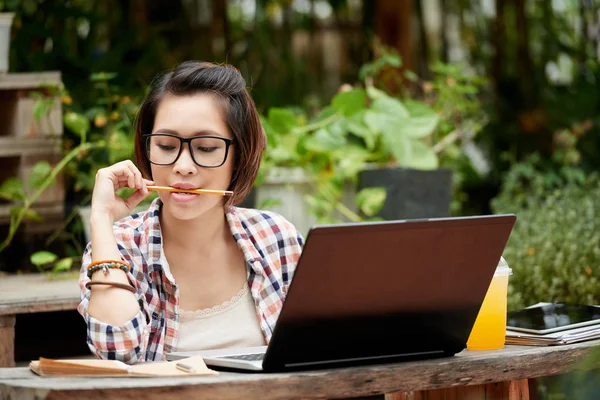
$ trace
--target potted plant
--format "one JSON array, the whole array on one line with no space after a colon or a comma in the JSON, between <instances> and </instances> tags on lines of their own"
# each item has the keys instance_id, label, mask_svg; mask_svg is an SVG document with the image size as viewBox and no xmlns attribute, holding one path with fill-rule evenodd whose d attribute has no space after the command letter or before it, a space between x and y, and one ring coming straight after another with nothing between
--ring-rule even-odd
<instances>
[{"instance_id":1,"label":"potted plant","mask_svg":"<svg viewBox=\"0 0 600 400\"><path fill-rule=\"evenodd\" d=\"M0 73L6 73L9 68L9 59L10 47L11 29L15 13L19 4L19 0L0 0Z\"/></svg>"},{"instance_id":2,"label":"potted plant","mask_svg":"<svg viewBox=\"0 0 600 400\"><path fill-rule=\"evenodd\" d=\"M55 182L58 175L64 173L69 186L75 194L76 204L70 216L66 218L66 224L79 214L83 224L84 242L89 241L89 212L86 214L91 197L95 175L98 169L122 160L132 158L133 150L133 136L130 131L137 106L128 96L120 96L108 82L116 76L114 74L98 73L91 76L94 86L103 92L96 97L96 105L86 109L74 104L64 87L50 86L46 88L53 96L46 96L40 93L35 94L37 101L34 107L35 117L39 119L52 108L53 102L60 98L65 106L63 118L65 128L71 135L64 142L64 157L53 167L46 161L39 161L33 168L27 185L34 191L28 196L20 180L13 178L0 182L0 197L16 204L11 209L11 222L8 235L0 245L0 252L10 244L22 222L27 219L37 220L41 217L31 208L43 192ZM61 258L54 254L46 251L35 252L29 259L42 273L49 268L55 273L69 269L75 260L81 256L83 250L71 233L67 233L73 243L81 251L74 251ZM57 232L49 238L50 242L64 232ZM123 190L118 193L126 197L127 191ZM152 199L145 200L145 205Z\"/></svg>"},{"instance_id":3,"label":"potted plant","mask_svg":"<svg viewBox=\"0 0 600 400\"><path fill-rule=\"evenodd\" d=\"M303 112L290 109L272 108L262 120L268 141L256 187L258 206L279 212L291 221L305 235L314 223L336 222L340 220L363 221L358 209L363 209L363 215L371 215L378 203L382 204L386 193L381 190L369 189L356 196L356 175L357 169L353 166L362 163L369 153L355 143L347 140L346 129L346 117L352 114L357 95L353 92L337 94L332 101L332 105L324 109L317 117L310 121Z\"/></svg>"},{"instance_id":4,"label":"potted plant","mask_svg":"<svg viewBox=\"0 0 600 400\"><path fill-rule=\"evenodd\" d=\"M270 108L266 116L261 117L261 122L266 134L268 141L255 187L255 207L275 211L283 215L295 225L300 232L306 234L311 226L317 222L316 216L310 213L305 198L314 192L314 186L316 181L315 166L320 164L318 155L306 147L310 133L329 122L318 121L314 124L307 124L307 116L300 110L277 108Z\"/></svg>"}]
</instances>

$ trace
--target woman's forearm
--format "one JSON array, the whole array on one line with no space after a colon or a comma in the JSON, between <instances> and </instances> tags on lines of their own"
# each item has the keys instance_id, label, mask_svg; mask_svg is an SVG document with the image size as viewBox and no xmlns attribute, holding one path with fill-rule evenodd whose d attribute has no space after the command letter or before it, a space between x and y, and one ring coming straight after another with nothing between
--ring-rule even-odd
<instances>
[{"instance_id":1,"label":"woman's forearm","mask_svg":"<svg viewBox=\"0 0 600 400\"><path fill-rule=\"evenodd\" d=\"M134 294L122 288L96 285L92 287L89 305L89 314L98 320L111 325L119 326L125 324L141 311ZM90 227L93 261L108 260L119 260L122 258L113 231L111 216L107 214L91 212ZM126 273L119 269L111 268L106 276L102 271L96 271L92 276L92 281L111 281L129 284Z\"/></svg>"}]
</instances>

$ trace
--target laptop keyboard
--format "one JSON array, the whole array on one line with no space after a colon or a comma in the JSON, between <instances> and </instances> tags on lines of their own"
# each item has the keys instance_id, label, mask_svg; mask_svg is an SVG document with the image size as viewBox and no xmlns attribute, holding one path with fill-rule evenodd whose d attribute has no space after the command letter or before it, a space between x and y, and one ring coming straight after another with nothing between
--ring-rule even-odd
<instances>
[{"instance_id":1,"label":"laptop keyboard","mask_svg":"<svg viewBox=\"0 0 600 400\"><path fill-rule=\"evenodd\" d=\"M245 354L229 356L224 356L220 358L230 359L233 359L249 361L259 361L263 360L265 353L255 353L251 354Z\"/></svg>"}]
</instances>

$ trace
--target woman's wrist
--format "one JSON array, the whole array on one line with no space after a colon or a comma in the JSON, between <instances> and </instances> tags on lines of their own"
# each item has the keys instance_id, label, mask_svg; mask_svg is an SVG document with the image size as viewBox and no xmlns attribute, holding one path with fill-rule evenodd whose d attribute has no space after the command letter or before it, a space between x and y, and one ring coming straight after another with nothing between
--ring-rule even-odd
<instances>
[{"instance_id":1,"label":"woman's wrist","mask_svg":"<svg viewBox=\"0 0 600 400\"><path fill-rule=\"evenodd\" d=\"M127 273L119 269L111 269L106 273L102 270L95 271L91 276L91 280L96 281L109 281L125 283L129 283L128 276L127 278Z\"/></svg>"},{"instance_id":2,"label":"woman's wrist","mask_svg":"<svg viewBox=\"0 0 600 400\"><path fill-rule=\"evenodd\" d=\"M114 222L114 219L109 211L101 207L96 207L92 206L90 217L90 223L93 224L94 222L101 223L109 223L111 227Z\"/></svg>"}]
</instances>

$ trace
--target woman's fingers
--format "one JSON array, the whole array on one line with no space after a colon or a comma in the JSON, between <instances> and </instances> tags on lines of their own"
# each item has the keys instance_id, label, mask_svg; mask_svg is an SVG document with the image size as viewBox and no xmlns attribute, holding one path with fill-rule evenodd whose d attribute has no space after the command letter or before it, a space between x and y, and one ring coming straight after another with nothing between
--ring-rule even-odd
<instances>
[{"instance_id":1,"label":"woman's fingers","mask_svg":"<svg viewBox=\"0 0 600 400\"><path fill-rule=\"evenodd\" d=\"M127 160L127 161L120 162L112 166L105 169L109 177L113 182L115 186L115 190L120 188L127 187L134 189L141 189L144 187L140 171L135 166L131 161Z\"/></svg>"},{"instance_id":2,"label":"woman's fingers","mask_svg":"<svg viewBox=\"0 0 600 400\"><path fill-rule=\"evenodd\" d=\"M136 189L144 189L144 186L141 173L135 165L130 160L125 161L125 163L126 167L131 171L132 175L131 179L129 183L133 185L134 186L129 186Z\"/></svg>"},{"instance_id":3,"label":"woman's fingers","mask_svg":"<svg viewBox=\"0 0 600 400\"><path fill-rule=\"evenodd\" d=\"M137 190L125 200L125 202L127 206L130 210L133 210L143 199L147 197L149 193L147 190L140 189L138 190Z\"/></svg>"}]
</instances>

